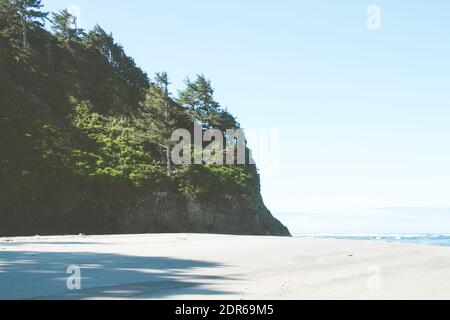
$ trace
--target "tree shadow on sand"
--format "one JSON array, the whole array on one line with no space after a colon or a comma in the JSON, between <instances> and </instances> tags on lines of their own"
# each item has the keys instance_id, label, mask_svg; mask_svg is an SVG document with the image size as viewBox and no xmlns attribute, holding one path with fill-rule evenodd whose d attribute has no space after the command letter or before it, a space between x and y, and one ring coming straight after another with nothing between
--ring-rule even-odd
<instances>
[{"instance_id":1,"label":"tree shadow on sand","mask_svg":"<svg viewBox=\"0 0 450 320\"><path fill-rule=\"evenodd\" d=\"M0 241L0 246L2 247L6 247L6 248L15 246L36 245L55 245L59 246L78 245L110 245L114 243L100 242L78 241L56 241L52 242L45 240L26 241L22 241L2 240L4 241Z\"/></svg>"},{"instance_id":2,"label":"tree shadow on sand","mask_svg":"<svg viewBox=\"0 0 450 320\"><path fill-rule=\"evenodd\" d=\"M167 257L140 257L115 254L101 253L25 252L8 252L0 252L0 299L61 299L65 300L80 299L161 299L171 296L175 291L177 295L220 295L233 293L214 289L215 284L233 280L232 278L214 275L210 269L224 266L217 263L205 261L176 259ZM71 274L67 274L68 266L77 266L81 268L81 290L69 291L66 284L67 279Z\"/></svg>"}]
</instances>

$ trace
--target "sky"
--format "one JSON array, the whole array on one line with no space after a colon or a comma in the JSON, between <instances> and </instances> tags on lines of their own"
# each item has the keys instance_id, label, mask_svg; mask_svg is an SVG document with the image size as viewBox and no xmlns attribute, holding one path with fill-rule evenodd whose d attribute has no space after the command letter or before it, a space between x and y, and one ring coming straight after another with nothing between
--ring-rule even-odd
<instances>
[{"instance_id":1,"label":"sky","mask_svg":"<svg viewBox=\"0 0 450 320\"><path fill-rule=\"evenodd\" d=\"M150 76L158 71L167 71L172 79L172 93L182 88L184 79L202 73L211 79L216 90L216 99L237 117L243 128L263 135L264 129L279 133L271 140L271 156L276 166L261 165L263 195L268 208L278 216L291 221L307 216L314 232L389 232L450 232L450 0L422 1L418 0L388 1L342 0L301 1L227 0L160 1L138 0L126 1L44 0L47 9L53 11L75 6L79 8L81 28L89 29L97 23L113 34L115 38ZM381 30L372 30L367 27L368 7L375 4L380 10ZM367 215L379 219L382 211L383 220L369 226ZM251 139L252 148L256 149L263 144ZM350 228L344 221L359 221ZM414 217L413 222L402 219L405 215Z\"/></svg>"}]
</instances>

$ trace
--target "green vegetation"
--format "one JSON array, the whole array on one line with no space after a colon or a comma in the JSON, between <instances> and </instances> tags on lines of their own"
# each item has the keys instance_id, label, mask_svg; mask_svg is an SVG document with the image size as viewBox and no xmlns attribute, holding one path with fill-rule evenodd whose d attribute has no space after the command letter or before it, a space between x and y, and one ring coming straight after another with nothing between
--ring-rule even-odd
<instances>
[{"instance_id":1,"label":"green vegetation","mask_svg":"<svg viewBox=\"0 0 450 320\"><path fill-rule=\"evenodd\" d=\"M41 0L0 0L0 235L17 230L31 230L33 222L56 224L70 214L77 213L91 221L126 207L138 197L150 192L170 192L210 200L230 194L253 194L259 192L259 178L255 166L223 166L213 165L174 166L167 156L173 143L170 139L173 129L184 128L193 131L193 121L201 122L204 129L215 128L222 130L240 128L235 118L215 102L211 82L201 75L193 81L187 80L185 89L176 98L169 93L169 80L166 73L157 73L154 79L150 79L116 41L98 25L89 31L71 28L73 18L66 10L51 15L41 11ZM50 31L43 26L46 19L50 22Z\"/></svg>"}]
</instances>

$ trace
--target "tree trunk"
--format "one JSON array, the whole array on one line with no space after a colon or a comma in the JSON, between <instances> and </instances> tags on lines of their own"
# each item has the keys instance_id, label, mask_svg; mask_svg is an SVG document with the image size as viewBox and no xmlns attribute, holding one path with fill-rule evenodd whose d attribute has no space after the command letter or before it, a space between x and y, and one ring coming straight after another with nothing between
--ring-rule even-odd
<instances>
[{"instance_id":1,"label":"tree trunk","mask_svg":"<svg viewBox=\"0 0 450 320\"><path fill-rule=\"evenodd\" d=\"M26 24L25 19L22 19L23 31L23 47L26 47L27 45L27 28Z\"/></svg>"},{"instance_id":2,"label":"tree trunk","mask_svg":"<svg viewBox=\"0 0 450 320\"><path fill-rule=\"evenodd\" d=\"M171 160L170 151L170 147L166 147L167 169L167 176L170 177L171 177Z\"/></svg>"}]
</instances>

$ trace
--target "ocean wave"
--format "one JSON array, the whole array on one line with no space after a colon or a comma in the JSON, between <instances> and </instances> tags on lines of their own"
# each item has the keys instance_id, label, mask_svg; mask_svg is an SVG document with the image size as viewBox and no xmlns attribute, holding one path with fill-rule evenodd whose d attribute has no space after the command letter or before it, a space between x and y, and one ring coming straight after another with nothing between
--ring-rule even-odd
<instances>
[{"instance_id":1,"label":"ocean wave","mask_svg":"<svg viewBox=\"0 0 450 320\"><path fill-rule=\"evenodd\" d=\"M298 234L294 236L301 238L316 239L327 239L350 240L370 240L392 242L401 242L414 243L435 245L444 246L450 246L450 233L429 234L425 233L405 234L397 233L399 234Z\"/></svg>"}]
</instances>

